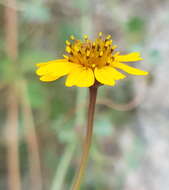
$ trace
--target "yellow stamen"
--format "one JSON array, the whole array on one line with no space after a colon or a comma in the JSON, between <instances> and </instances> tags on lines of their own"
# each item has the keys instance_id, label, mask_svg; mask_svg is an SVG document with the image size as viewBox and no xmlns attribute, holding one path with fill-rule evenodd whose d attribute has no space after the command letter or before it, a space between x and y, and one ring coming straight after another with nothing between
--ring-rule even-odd
<instances>
[{"instance_id":1,"label":"yellow stamen","mask_svg":"<svg viewBox=\"0 0 169 190\"><path fill-rule=\"evenodd\" d=\"M83 37L86 41L88 39L88 35L85 34Z\"/></svg>"},{"instance_id":2,"label":"yellow stamen","mask_svg":"<svg viewBox=\"0 0 169 190\"><path fill-rule=\"evenodd\" d=\"M117 48L118 46L117 45L113 45L111 49L113 50Z\"/></svg>"},{"instance_id":3,"label":"yellow stamen","mask_svg":"<svg viewBox=\"0 0 169 190\"><path fill-rule=\"evenodd\" d=\"M69 46L66 46L66 52L70 53L72 50Z\"/></svg>"},{"instance_id":4,"label":"yellow stamen","mask_svg":"<svg viewBox=\"0 0 169 190\"><path fill-rule=\"evenodd\" d=\"M86 55L89 56L90 55L90 51L88 50L87 49Z\"/></svg>"},{"instance_id":5,"label":"yellow stamen","mask_svg":"<svg viewBox=\"0 0 169 190\"><path fill-rule=\"evenodd\" d=\"M106 41L107 40L111 39L111 35L109 35L106 37Z\"/></svg>"},{"instance_id":6,"label":"yellow stamen","mask_svg":"<svg viewBox=\"0 0 169 190\"><path fill-rule=\"evenodd\" d=\"M95 47L96 45L95 41L94 43L93 41L92 46Z\"/></svg>"},{"instance_id":7,"label":"yellow stamen","mask_svg":"<svg viewBox=\"0 0 169 190\"><path fill-rule=\"evenodd\" d=\"M66 55L64 55L62 56L66 59L68 59L70 58Z\"/></svg>"},{"instance_id":8,"label":"yellow stamen","mask_svg":"<svg viewBox=\"0 0 169 190\"><path fill-rule=\"evenodd\" d=\"M66 41L66 45L68 45L68 46L72 44L67 40Z\"/></svg>"},{"instance_id":9,"label":"yellow stamen","mask_svg":"<svg viewBox=\"0 0 169 190\"><path fill-rule=\"evenodd\" d=\"M70 37L71 40L75 40L75 38L72 34Z\"/></svg>"},{"instance_id":10,"label":"yellow stamen","mask_svg":"<svg viewBox=\"0 0 169 190\"><path fill-rule=\"evenodd\" d=\"M103 51L101 51L99 55L102 56L103 56Z\"/></svg>"},{"instance_id":11,"label":"yellow stamen","mask_svg":"<svg viewBox=\"0 0 169 190\"><path fill-rule=\"evenodd\" d=\"M102 37L103 33L101 32L99 32L98 36L101 37Z\"/></svg>"}]
</instances>

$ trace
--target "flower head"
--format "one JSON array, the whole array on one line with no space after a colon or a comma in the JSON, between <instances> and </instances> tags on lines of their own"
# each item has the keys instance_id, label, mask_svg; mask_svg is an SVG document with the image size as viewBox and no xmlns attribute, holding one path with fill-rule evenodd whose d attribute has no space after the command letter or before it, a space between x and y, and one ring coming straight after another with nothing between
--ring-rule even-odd
<instances>
[{"instance_id":1,"label":"flower head","mask_svg":"<svg viewBox=\"0 0 169 190\"><path fill-rule=\"evenodd\" d=\"M124 55L121 55L120 52L116 51L117 46L112 44L112 40L110 35L104 38L102 37L102 33L99 33L98 38L94 41L89 40L87 35L84 35L83 40L76 40L73 35L70 37L71 41L66 40L66 50L67 54L63 55L64 59L59 59L37 64L38 68L36 72L40 77L40 81L48 82L56 80L65 75L68 75L66 80L65 85L69 87L73 86L84 87L89 87L93 85L97 82L107 85L114 86L117 79L118 80L123 79L127 76L118 70L126 71L124 72L134 75L146 75L149 73L138 69L134 68L123 63L126 62L134 62L142 60L140 53L136 52Z\"/></svg>"}]
</instances>

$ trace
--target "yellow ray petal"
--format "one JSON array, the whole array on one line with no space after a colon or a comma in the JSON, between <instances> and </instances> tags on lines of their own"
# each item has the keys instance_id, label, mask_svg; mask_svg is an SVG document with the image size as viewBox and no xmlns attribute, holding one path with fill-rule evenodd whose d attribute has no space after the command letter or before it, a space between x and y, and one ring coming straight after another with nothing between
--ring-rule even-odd
<instances>
[{"instance_id":1,"label":"yellow ray petal","mask_svg":"<svg viewBox=\"0 0 169 190\"><path fill-rule=\"evenodd\" d=\"M95 68L95 71L94 71L96 79L101 83L104 84L112 86L116 85L115 84L115 80L117 80L125 78L126 76L113 68L110 66L104 66L106 67L99 68Z\"/></svg>"},{"instance_id":2,"label":"yellow ray petal","mask_svg":"<svg viewBox=\"0 0 169 190\"><path fill-rule=\"evenodd\" d=\"M67 59L55 59L57 60L53 60L45 62L37 63L36 66L39 67L49 64L61 62L68 62Z\"/></svg>"},{"instance_id":3,"label":"yellow ray petal","mask_svg":"<svg viewBox=\"0 0 169 190\"><path fill-rule=\"evenodd\" d=\"M94 75L92 69L83 67L82 66L78 66L80 67L77 67L68 74L65 85L69 87L73 86L74 85L80 87L89 87L93 85L95 80L94 77Z\"/></svg>"},{"instance_id":4,"label":"yellow ray petal","mask_svg":"<svg viewBox=\"0 0 169 190\"><path fill-rule=\"evenodd\" d=\"M133 62L143 60L143 58L141 58L141 56L139 52L134 52L129 54L123 55L119 55L115 56L115 60L118 62Z\"/></svg>"},{"instance_id":5,"label":"yellow ray petal","mask_svg":"<svg viewBox=\"0 0 169 190\"><path fill-rule=\"evenodd\" d=\"M148 72L140 70L141 69L134 68L125 64L116 62L115 61L112 65L116 68L118 68L130 74L135 75L147 75L148 73Z\"/></svg>"},{"instance_id":6,"label":"yellow ray petal","mask_svg":"<svg viewBox=\"0 0 169 190\"><path fill-rule=\"evenodd\" d=\"M38 70L37 68L36 74L40 76L44 75L51 74L55 76L63 76L69 73L70 69L70 65L69 62L64 61L54 60L55 61L51 61L44 63L40 63L38 66Z\"/></svg>"},{"instance_id":7,"label":"yellow ray petal","mask_svg":"<svg viewBox=\"0 0 169 190\"><path fill-rule=\"evenodd\" d=\"M46 82L50 82L58 79L59 77L60 79L60 76L48 75L43 75L45 76L41 76L40 79L41 81Z\"/></svg>"}]
</instances>

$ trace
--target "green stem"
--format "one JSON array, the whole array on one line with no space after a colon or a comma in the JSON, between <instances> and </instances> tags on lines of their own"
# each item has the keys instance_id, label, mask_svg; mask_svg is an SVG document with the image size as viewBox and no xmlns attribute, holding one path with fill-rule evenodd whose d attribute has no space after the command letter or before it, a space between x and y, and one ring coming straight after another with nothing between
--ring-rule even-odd
<instances>
[{"instance_id":1,"label":"green stem","mask_svg":"<svg viewBox=\"0 0 169 190\"><path fill-rule=\"evenodd\" d=\"M91 144L93 131L93 126L94 116L95 108L97 93L97 86L93 86L89 88L90 96L88 111L87 129L86 137L84 143L83 148L83 152L81 160L79 169L76 176L74 186L73 184L72 190L78 190L80 187L82 179L84 174L85 168L86 168L89 154L89 152Z\"/></svg>"},{"instance_id":2,"label":"green stem","mask_svg":"<svg viewBox=\"0 0 169 190\"><path fill-rule=\"evenodd\" d=\"M57 169L53 182L51 189L52 190L59 190L63 188L64 181L67 173L68 168L71 162L72 157L76 147L76 142L72 142L66 146L66 149L64 154L63 157L62 157Z\"/></svg>"}]
</instances>

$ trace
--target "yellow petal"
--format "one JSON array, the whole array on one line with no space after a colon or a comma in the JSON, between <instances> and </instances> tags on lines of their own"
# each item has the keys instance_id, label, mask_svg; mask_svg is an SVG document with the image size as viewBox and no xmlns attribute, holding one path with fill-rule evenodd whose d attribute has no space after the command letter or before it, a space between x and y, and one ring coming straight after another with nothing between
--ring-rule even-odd
<instances>
[{"instance_id":1,"label":"yellow petal","mask_svg":"<svg viewBox=\"0 0 169 190\"><path fill-rule=\"evenodd\" d=\"M44 63L42 63L38 64L38 68L36 72L36 74L40 76L45 75L49 75L47 74L51 75L51 74L55 76L63 76L67 74L70 70L70 66L69 62L64 61L60 60L53 60L55 61L51 61Z\"/></svg>"},{"instance_id":2,"label":"yellow petal","mask_svg":"<svg viewBox=\"0 0 169 190\"><path fill-rule=\"evenodd\" d=\"M134 52L129 54L123 55L119 55L115 56L115 60L118 62L133 62L143 60L143 58L141 58L141 56L139 52Z\"/></svg>"},{"instance_id":3,"label":"yellow petal","mask_svg":"<svg viewBox=\"0 0 169 190\"><path fill-rule=\"evenodd\" d=\"M140 70L141 69L134 68L130 66L126 65L122 63L114 62L112 65L115 67L120 69L130 74L137 75L147 75L148 73L148 72Z\"/></svg>"},{"instance_id":4,"label":"yellow petal","mask_svg":"<svg viewBox=\"0 0 169 190\"><path fill-rule=\"evenodd\" d=\"M94 71L96 79L101 83L104 84L112 86L116 85L115 84L115 80L117 80L125 78L126 76L113 68L110 66L104 66L106 67L99 68L95 68L95 71Z\"/></svg>"},{"instance_id":5,"label":"yellow petal","mask_svg":"<svg viewBox=\"0 0 169 190\"><path fill-rule=\"evenodd\" d=\"M63 76L67 74L73 69L78 66L76 65L78 64L76 64L69 62L65 59L61 59L59 60L55 60L47 62L37 64L38 68L36 72L36 74L40 76L40 80L44 82L48 82L56 80L62 76Z\"/></svg>"},{"instance_id":6,"label":"yellow petal","mask_svg":"<svg viewBox=\"0 0 169 190\"><path fill-rule=\"evenodd\" d=\"M94 77L94 75L92 69L83 67L81 66L79 66L75 68L71 71L72 72L68 74L65 85L69 87L73 86L74 85L80 87L89 87L93 85L95 80Z\"/></svg>"},{"instance_id":7,"label":"yellow petal","mask_svg":"<svg viewBox=\"0 0 169 190\"><path fill-rule=\"evenodd\" d=\"M54 60L45 62L37 63L36 66L39 67L49 64L60 62L69 62L65 59L58 59Z\"/></svg>"},{"instance_id":8,"label":"yellow petal","mask_svg":"<svg viewBox=\"0 0 169 190\"><path fill-rule=\"evenodd\" d=\"M45 82L49 82L59 79L57 78L61 78L59 76L47 75L43 75L45 76L41 76L40 79L41 81Z\"/></svg>"}]
</instances>

